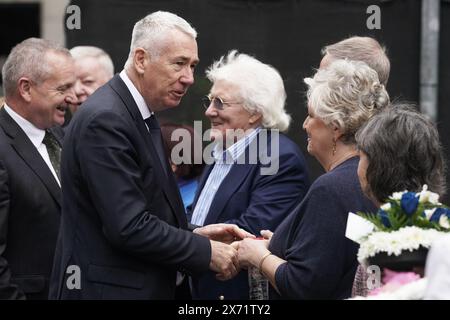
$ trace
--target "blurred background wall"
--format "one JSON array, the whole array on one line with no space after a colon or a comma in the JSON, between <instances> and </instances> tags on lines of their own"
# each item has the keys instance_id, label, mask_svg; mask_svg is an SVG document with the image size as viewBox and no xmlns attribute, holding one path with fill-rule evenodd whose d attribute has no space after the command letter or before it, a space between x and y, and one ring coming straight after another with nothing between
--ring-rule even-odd
<instances>
[{"instance_id":1,"label":"blurred background wall","mask_svg":"<svg viewBox=\"0 0 450 320\"><path fill-rule=\"evenodd\" d=\"M0 0L0 56L6 56L14 44L30 36L39 36L66 43L68 48L78 45L95 45L103 48L112 56L117 73L121 70L128 54L132 28L136 21L152 11L167 10L180 15L190 22L198 32L199 55L201 60L196 72L196 81L178 108L164 112L160 117L192 125L194 120L203 120L203 130L209 129L209 123L204 115L199 98L208 92L210 85L204 76L205 69L215 60L232 49L253 55L278 69L283 77L288 95L287 108L293 119L288 135L296 141L308 159L313 178L323 173L318 163L306 153L306 136L301 127L306 114L304 78L313 74L321 59L320 51L322 47L352 35L373 36L386 46L391 62L391 74L388 87L391 98L419 102L420 80L421 0L150 0L72 0L10 1ZM440 12L439 69L438 82L438 115L437 122L448 160L450 157L450 101L450 44L450 0L441 0ZM81 15L81 29L68 30L65 23L71 15L64 12L67 4L79 6ZM381 10L381 29L369 30L366 23L371 14L365 13L369 5L377 5Z\"/></svg>"}]
</instances>

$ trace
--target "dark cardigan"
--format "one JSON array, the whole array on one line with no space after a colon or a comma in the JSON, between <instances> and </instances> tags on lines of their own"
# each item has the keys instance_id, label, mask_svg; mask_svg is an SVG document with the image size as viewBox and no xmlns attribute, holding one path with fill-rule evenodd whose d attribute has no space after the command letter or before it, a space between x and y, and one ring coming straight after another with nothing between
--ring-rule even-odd
<instances>
[{"instance_id":1,"label":"dark cardigan","mask_svg":"<svg viewBox=\"0 0 450 320\"><path fill-rule=\"evenodd\" d=\"M345 237L346 224L349 211L355 212L359 211L374 212L376 208L372 203L362 192L357 175L359 157L353 157L329 172L319 177L313 184L304 199L276 230L270 243L269 248L271 252L287 261L276 269L275 279L280 295L271 287L271 299L341 299L350 297L354 278L357 266L357 255L358 245Z\"/></svg>"}]
</instances>

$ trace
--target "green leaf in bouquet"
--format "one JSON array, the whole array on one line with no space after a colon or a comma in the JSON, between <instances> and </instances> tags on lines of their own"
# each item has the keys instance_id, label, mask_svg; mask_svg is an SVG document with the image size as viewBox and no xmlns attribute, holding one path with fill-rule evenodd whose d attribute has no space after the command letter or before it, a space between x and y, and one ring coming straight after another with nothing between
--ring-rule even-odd
<instances>
[{"instance_id":1,"label":"green leaf in bouquet","mask_svg":"<svg viewBox=\"0 0 450 320\"><path fill-rule=\"evenodd\" d=\"M397 230L401 228L407 224L408 222L408 217L404 214L402 210L397 210L397 208L393 208L392 210L388 210L387 214L389 220L391 224L391 228L388 229L393 230Z\"/></svg>"},{"instance_id":2,"label":"green leaf in bouquet","mask_svg":"<svg viewBox=\"0 0 450 320\"><path fill-rule=\"evenodd\" d=\"M383 224L380 218L377 213L367 213L359 211L358 210L357 215L365 219L374 224L377 229L382 230L387 230L387 229Z\"/></svg>"}]
</instances>

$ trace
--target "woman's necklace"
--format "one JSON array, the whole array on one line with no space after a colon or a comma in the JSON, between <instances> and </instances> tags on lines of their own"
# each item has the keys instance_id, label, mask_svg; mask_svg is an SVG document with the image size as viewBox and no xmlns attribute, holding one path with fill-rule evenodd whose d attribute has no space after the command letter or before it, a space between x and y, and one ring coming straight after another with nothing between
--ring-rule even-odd
<instances>
[{"instance_id":1,"label":"woman's necklace","mask_svg":"<svg viewBox=\"0 0 450 320\"><path fill-rule=\"evenodd\" d=\"M352 152L345 154L341 157L332 162L329 167L328 170L329 171L333 170L336 167L340 164L351 158L359 155L359 152L357 151L352 151Z\"/></svg>"}]
</instances>

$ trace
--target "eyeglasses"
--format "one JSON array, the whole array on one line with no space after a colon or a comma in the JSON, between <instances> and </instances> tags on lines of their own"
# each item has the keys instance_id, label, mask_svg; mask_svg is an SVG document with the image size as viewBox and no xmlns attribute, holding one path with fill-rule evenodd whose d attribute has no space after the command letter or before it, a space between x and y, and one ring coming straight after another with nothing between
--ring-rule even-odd
<instances>
[{"instance_id":1,"label":"eyeglasses","mask_svg":"<svg viewBox=\"0 0 450 320\"><path fill-rule=\"evenodd\" d=\"M242 102L235 102L227 101L223 101L223 99L219 97L212 97L209 95L202 97L202 103L204 108L207 109L208 109L212 102L213 107L218 110L222 110L224 109L224 105L239 104Z\"/></svg>"}]
</instances>

